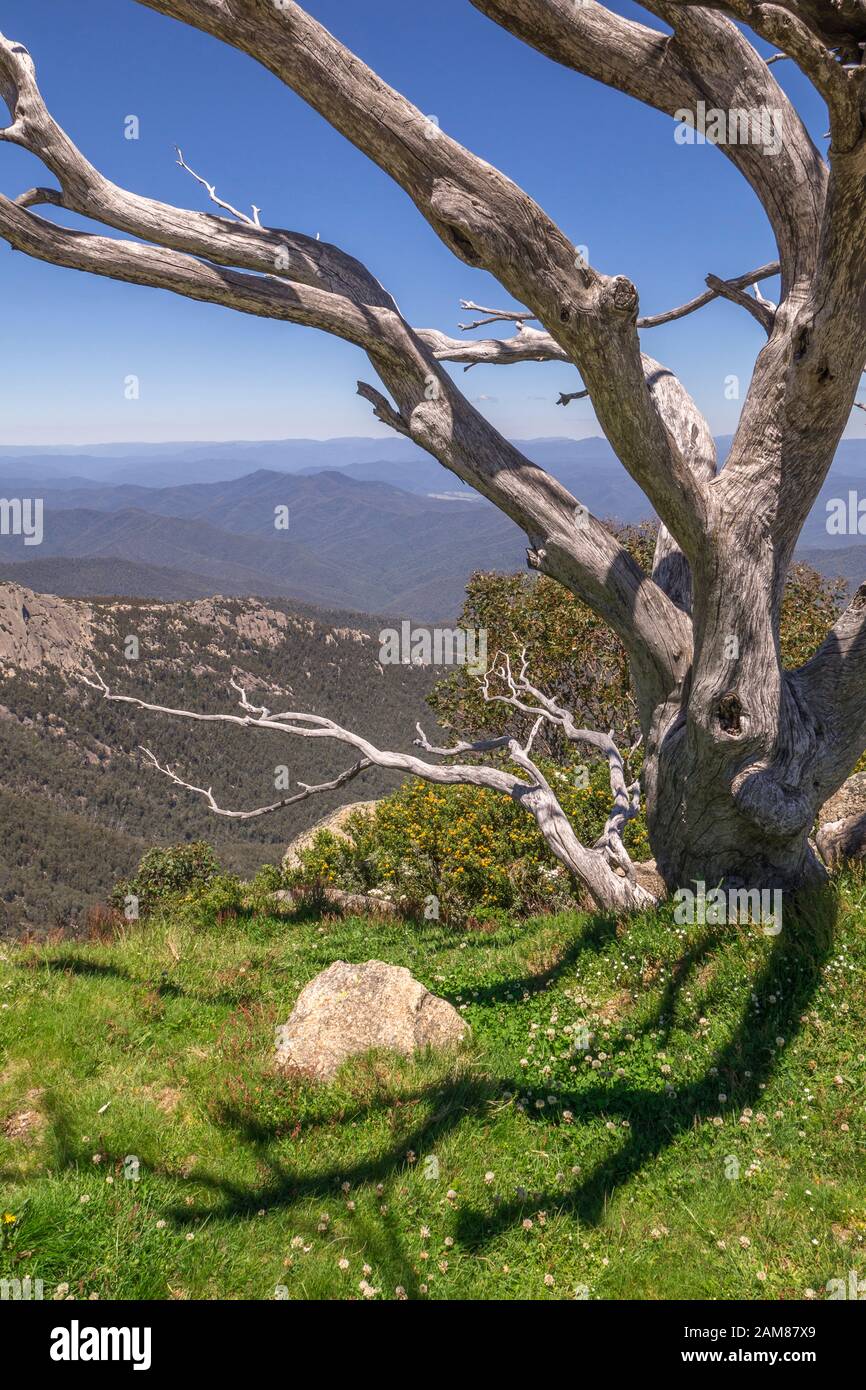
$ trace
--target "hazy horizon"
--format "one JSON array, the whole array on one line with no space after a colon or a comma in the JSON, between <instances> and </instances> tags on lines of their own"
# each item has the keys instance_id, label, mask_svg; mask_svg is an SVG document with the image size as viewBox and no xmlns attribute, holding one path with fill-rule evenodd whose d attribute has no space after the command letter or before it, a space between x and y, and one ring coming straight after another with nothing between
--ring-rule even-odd
<instances>
[{"instance_id":1,"label":"hazy horizon","mask_svg":"<svg viewBox=\"0 0 866 1390\"><path fill-rule=\"evenodd\" d=\"M256 438L230 437L222 439L210 439L197 436L182 438L177 436L160 440L132 439L126 440L114 439L74 442L62 440L54 444L38 444L19 442L0 444L0 456L13 455L19 451L38 453L75 452L121 449L153 449L194 446L207 447L250 447L278 443L313 443L317 444L361 442L367 444L383 441L398 444L411 449L420 447L388 430L374 434L306 434L298 435L276 434ZM596 431L585 435L551 433L509 437L514 440L521 439L527 442L549 441L566 442L582 442L589 439L604 440L604 436Z\"/></svg>"}]
</instances>

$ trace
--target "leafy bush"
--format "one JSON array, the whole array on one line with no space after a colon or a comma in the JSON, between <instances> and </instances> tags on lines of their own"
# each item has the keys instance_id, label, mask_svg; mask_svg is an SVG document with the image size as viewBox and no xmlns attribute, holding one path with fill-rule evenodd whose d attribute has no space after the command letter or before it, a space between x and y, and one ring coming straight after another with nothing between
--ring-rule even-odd
<instances>
[{"instance_id":1,"label":"leafy bush","mask_svg":"<svg viewBox=\"0 0 866 1390\"><path fill-rule=\"evenodd\" d=\"M123 910L127 897L137 897L141 916L147 915L160 903L173 896L202 889L221 874L220 866L211 847L204 840L163 848L155 847L150 849L141 860L135 875L130 880L118 882L108 899L112 905Z\"/></svg>"},{"instance_id":2,"label":"leafy bush","mask_svg":"<svg viewBox=\"0 0 866 1390\"><path fill-rule=\"evenodd\" d=\"M285 887L285 877L281 865L267 863L262 865L247 886L253 895L263 894L267 895Z\"/></svg>"},{"instance_id":3,"label":"leafy bush","mask_svg":"<svg viewBox=\"0 0 866 1390\"><path fill-rule=\"evenodd\" d=\"M190 886L180 899L178 905L182 912L186 907L190 908L195 925L208 927L220 925L239 916L248 905L248 886L236 875L225 873L217 873L205 883L198 882Z\"/></svg>"},{"instance_id":4,"label":"leafy bush","mask_svg":"<svg viewBox=\"0 0 866 1390\"><path fill-rule=\"evenodd\" d=\"M270 915L273 909L272 895L278 890L286 887L286 876L281 866L264 864L252 879L246 881L235 874L220 872L205 883L192 885L178 901L178 907L194 926L217 926L240 916Z\"/></svg>"},{"instance_id":5,"label":"leafy bush","mask_svg":"<svg viewBox=\"0 0 866 1390\"><path fill-rule=\"evenodd\" d=\"M293 884L304 887L324 882L357 893L383 888L408 911L432 915L429 898L437 899L440 919L450 923L483 922L492 915L490 909L507 909L524 913L575 906L575 887L571 878L549 850L530 815L504 795L471 786L436 787L412 778L370 812L357 812L345 825L346 840L322 830L301 857L301 866L288 876ZM549 777L580 840L591 845L601 833L610 810L611 795L606 761L579 770L544 762L543 771ZM644 819L636 818L626 830L626 843L635 859L647 858L648 844Z\"/></svg>"}]
</instances>

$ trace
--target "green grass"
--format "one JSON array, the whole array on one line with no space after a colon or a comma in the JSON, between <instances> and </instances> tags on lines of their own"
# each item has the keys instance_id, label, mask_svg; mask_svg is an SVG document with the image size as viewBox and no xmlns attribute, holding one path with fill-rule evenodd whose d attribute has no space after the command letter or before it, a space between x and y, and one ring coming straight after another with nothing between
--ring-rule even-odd
<instances>
[{"instance_id":1,"label":"green grass","mask_svg":"<svg viewBox=\"0 0 866 1390\"><path fill-rule=\"evenodd\" d=\"M116 944L5 945L0 958L0 1210L9 1211L0 1277L43 1278L47 1298L63 1283L76 1298L361 1299L363 1279L384 1298L511 1299L803 1298L854 1268L866 1276L866 1134L864 1120L866 989L866 884L851 875L787 914L782 935L770 940L755 926L676 927L667 908L620 925L599 917L569 915L509 923L489 933L459 933L435 924L250 917L205 927L192 909L133 928ZM275 1033L304 984L331 961L375 958L407 966L427 985L465 1010L473 1038L460 1052L406 1060L379 1054L350 1062L330 1087L286 1079L272 1070ZM574 1050L574 1028L592 1030L589 1054Z\"/></svg>"}]
</instances>

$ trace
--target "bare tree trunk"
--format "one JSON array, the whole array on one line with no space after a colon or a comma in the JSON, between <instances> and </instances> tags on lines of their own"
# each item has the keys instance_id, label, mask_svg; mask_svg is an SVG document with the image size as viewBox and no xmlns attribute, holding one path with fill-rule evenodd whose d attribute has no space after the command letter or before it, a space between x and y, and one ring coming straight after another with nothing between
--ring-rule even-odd
<instances>
[{"instance_id":1,"label":"bare tree trunk","mask_svg":"<svg viewBox=\"0 0 866 1390\"><path fill-rule=\"evenodd\" d=\"M678 711L653 732L644 769L649 837L658 870L670 890L701 880L714 886L794 889L823 879L824 871L808 842L814 816L802 787L788 787L773 800L770 792L757 809L745 805L734 789L764 776L762 761L742 767L738 758L733 763L725 745L690 737Z\"/></svg>"}]
</instances>

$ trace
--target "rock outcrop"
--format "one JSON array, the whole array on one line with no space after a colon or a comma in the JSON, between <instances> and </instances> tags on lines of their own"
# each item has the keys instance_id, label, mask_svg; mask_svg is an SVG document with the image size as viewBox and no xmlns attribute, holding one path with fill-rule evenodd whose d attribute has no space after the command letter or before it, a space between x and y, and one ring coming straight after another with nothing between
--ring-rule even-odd
<instances>
[{"instance_id":1,"label":"rock outcrop","mask_svg":"<svg viewBox=\"0 0 866 1390\"><path fill-rule=\"evenodd\" d=\"M863 859L866 855L866 771L850 777L843 785L822 807L818 817L819 825L816 841L821 856L828 865L835 866L847 860Z\"/></svg>"},{"instance_id":2,"label":"rock outcrop","mask_svg":"<svg viewBox=\"0 0 866 1390\"><path fill-rule=\"evenodd\" d=\"M325 885L320 890L323 906L346 915L368 915L391 916L396 915L397 907L393 900L381 890L373 890L368 894L348 892L330 885ZM292 890L279 889L272 894L271 898L277 910L294 911L303 895L302 890Z\"/></svg>"},{"instance_id":3,"label":"rock outcrop","mask_svg":"<svg viewBox=\"0 0 866 1390\"><path fill-rule=\"evenodd\" d=\"M318 822L314 826L298 835L288 846L283 862L284 869L294 869L300 866L300 855L311 846L317 834L322 831L328 831L339 839L350 840L344 828L351 815L357 812L372 812L379 803L375 800L350 803L340 808Z\"/></svg>"},{"instance_id":4,"label":"rock outcrop","mask_svg":"<svg viewBox=\"0 0 866 1390\"><path fill-rule=\"evenodd\" d=\"M47 664L65 671L76 671L89 666L93 644L92 625L93 610L89 603L36 593L15 583L0 584L0 667L35 670Z\"/></svg>"}]
</instances>

